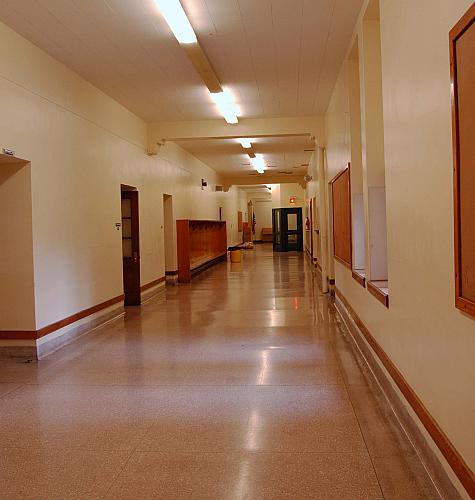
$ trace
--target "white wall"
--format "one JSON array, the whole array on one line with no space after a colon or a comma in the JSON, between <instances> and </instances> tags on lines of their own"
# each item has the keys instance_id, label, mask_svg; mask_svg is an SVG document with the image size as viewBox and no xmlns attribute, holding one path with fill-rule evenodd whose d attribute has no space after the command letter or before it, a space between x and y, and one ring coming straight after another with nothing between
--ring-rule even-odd
<instances>
[{"instance_id":1,"label":"white wall","mask_svg":"<svg viewBox=\"0 0 475 500\"><path fill-rule=\"evenodd\" d=\"M382 87L383 91L385 172L388 241L387 245L390 297L389 310L383 306L352 278L350 270L334 261L336 284L375 338L398 368L470 467L475 470L475 399L472 394L475 383L475 321L454 308L454 272L451 121L448 32L471 4L471 0L419 0L416 5L411 0L381 0ZM326 116L327 182L350 161L351 155L348 96L349 92L347 68L344 64L337 81Z\"/></svg>"},{"instance_id":2,"label":"white wall","mask_svg":"<svg viewBox=\"0 0 475 500\"><path fill-rule=\"evenodd\" d=\"M162 193L173 195L174 218L201 218L218 219L218 206L223 206L228 220L228 235L230 244L238 242L237 211L245 205L245 194L235 187L228 193L214 193L211 186L222 183L214 171L173 143L167 143L155 158L146 155L147 130L144 122L7 27L0 23L0 106L3 118L0 122L1 147L13 148L18 156L31 162L32 212L33 216L34 290L36 306L36 328L40 328L82 310L122 294L122 271L121 232L116 230L115 223L120 221L120 184L135 186L139 192L141 264L141 283L145 284L164 276L163 215ZM201 178L208 180L208 188L201 189Z\"/></svg>"},{"instance_id":3,"label":"white wall","mask_svg":"<svg viewBox=\"0 0 475 500\"><path fill-rule=\"evenodd\" d=\"M272 214L273 204L271 199L266 200L264 199L254 199L253 201L254 213L256 221L255 238L257 240L262 240L262 228L272 228Z\"/></svg>"}]
</instances>

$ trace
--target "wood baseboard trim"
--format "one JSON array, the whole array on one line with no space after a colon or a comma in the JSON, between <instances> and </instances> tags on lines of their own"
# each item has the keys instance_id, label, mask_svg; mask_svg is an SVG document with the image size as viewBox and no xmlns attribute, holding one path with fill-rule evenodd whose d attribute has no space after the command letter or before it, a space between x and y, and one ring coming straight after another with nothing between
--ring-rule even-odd
<instances>
[{"instance_id":1,"label":"wood baseboard trim","mask_svg":"<svg viewBox=\"0 0 475 500\"><path fill-rule=\"evenodd\" d=\"M142 292L151 288L165 281L166 280L166 276L163 276L153 281L141 286L141 288L140 288Z\"/></svg>"},{"instance_id":2,"label":"wood baseboard trim","mask_svg":"<svg viewBox=\"0 0 475 500\"><path fill-rule=\"evenodd\" d=\"M78 321L84 318L118 303L124 300L124 294L118 296L74 314L37 330L27 331L0 331L0 339L5 340L36 340Z\"/></svg>"},{"instance_id":3,"label":"wood baseboard trim","mask_svg":"<svg viewBox=\"0 0 475 500\"><path fill-rule=\"evenodd\" d=\"M33 330L27 331L29 330L0 330L0 340L37 340L37 331Z\"/></svg>"},{"instance_id":4,"label":"wood baseboard trim","mask_svg":"<svg viewBox=\"0 0 475 500\"><path fill-rule=\"evenodd\" d=\"M167 271L165 272L165 276L177 276L178 274L178 270L174 270L176 271Z\"/></svg>"},{"instance_id":5,"label":"wood baseboard trim","mask_svg":"<svg viewBox=\"0 0 475 500\"><path fill-rule=\"evenodd\" d=\"M475 498L475 475L461 456L409 384L395 365L367 328L353 309L339 289L335 286L335 294L347 310L349 314L368 344L379 359L390 376L428 433L471 498Z\"/></svg>"}]
</instances>

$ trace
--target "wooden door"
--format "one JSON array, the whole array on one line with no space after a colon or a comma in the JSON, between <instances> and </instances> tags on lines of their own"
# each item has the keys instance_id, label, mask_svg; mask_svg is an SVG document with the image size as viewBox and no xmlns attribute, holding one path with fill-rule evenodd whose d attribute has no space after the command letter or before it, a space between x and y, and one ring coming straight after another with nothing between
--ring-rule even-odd
<instances>
[{"instance_id":1,"label":"wooden door","mask_svg":"<svg viewBox=\"0 0 475 500\"><path fill-rule=\"evenodd\" d=\"M126 306L140 305L141 301L140 286L140 263L139 240L139 222L138 195L138 191L121 191L121 197L122 219L122 238L123 260L123 272L124 302Z\"/></svg>"}]
</instances>

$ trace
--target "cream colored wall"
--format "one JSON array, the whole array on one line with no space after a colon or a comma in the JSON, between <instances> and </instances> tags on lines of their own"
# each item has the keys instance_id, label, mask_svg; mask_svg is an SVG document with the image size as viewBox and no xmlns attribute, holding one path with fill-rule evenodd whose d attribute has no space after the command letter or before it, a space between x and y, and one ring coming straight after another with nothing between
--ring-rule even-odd
<instances>
[{"instance_id":1,"label":"cream colored wall","mask_svg":"<svg viewBox=\"0 0 475 500\"><path fill-rule=\"evenodd\" d=\"M0 154L0 292L0 330L35 330L35 309L33 287L34 282L33 267L33 262L31 200L31 165L22 163L5 163L11 159Z\"/></svg>"},{"instance_id":2,"label":"cream colored wall","mask_svg":"<svg viewBox=\"0 0 475 500\"><path fill-rule=\"evenodd\" d=\"M475 381L475 321L454 308L454 273L451 122L448 32L472 2L468 0L419 0L416 8L411 0L381 0L382 81L384 118L384 131L390 307L386 309L351 277L351 271L334 261L336 284L379 343L393 361L471 468L475 469L475 400L473 393ZM348 96L349 92L346 64L341 70L326 116L326 133L327 181L346 165L351 155Z\"/></svg>"},{"instance_id":3,"label":"cream colored wall","mask_svg":"<svg viewBox=\"0 0 475 500\"><path fill-rule=\"evenodd\" d=\"M253 202L254 211L256 222L255 235L255 239L258 240L262 239L262 228L272 228L272 210L273 206L271 198L267 199L254 199Z\"/></svg>"},{"instance_id":4,"label":"cream colored wall","mask_svg":"<svg viewBox=\"0 0 475 500\"><path fill-rule=\"evenodd\" d=\"M305 191L299 184L291 183L286 184L282 183L280 186L280 207L282 208L301 207L305 207ZM296 204L290 204L290 197L296 196Z\"/></svg>"},{"instance_id":5,"label":"cream colored wall","mask_svg":"<svg viewBox=\"0 0 475 500\"><path fill-rule=\"evenodd\" d=\"M4 25L0 24L0 106L3 118L0 122L0 146L15 149L17 156L31 161L35 299L36 303L36 328L40 328L82 310L122 294L121 232L116 230L115 223L120 221L120 184L135 186L139 190L141 266L141 281L144 285L164 275L163 215L163 193L173 195L174 218L219 218L218 206L223 206L229 225L229 243L237 242L237 209L245 204L245 194L235 187L228 193L216 193L213 189L221 181L214 171L173 143L166 144L155 158L146 155L147 132L145 123ZM208 188L201 189L201 178L208 180Z\"/></svg>"},{"instance_id":6,"label":"cream colored wall","mask_svg":"<svg viewBox=\"0 0 475 500\"><path fill-rule=\"evenodd\" d=\"M223 208L223 217L227 222L228 242L228 246L239 244L243 242L243 233L238 231L238 211L242 211L242 222L248 222L247 192L234 186L230 188L228 193L222 193L218 198ZM219 212L218 215L214 218L218 218Z\"/></svg>"}]
</instances>

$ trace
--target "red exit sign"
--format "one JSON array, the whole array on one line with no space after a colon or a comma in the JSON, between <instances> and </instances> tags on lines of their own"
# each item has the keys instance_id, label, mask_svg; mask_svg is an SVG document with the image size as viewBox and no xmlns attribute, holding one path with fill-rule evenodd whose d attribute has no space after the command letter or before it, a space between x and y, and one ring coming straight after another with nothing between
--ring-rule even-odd
<instances>
[{"instance_id":1,"label":"red exit sign","mask_svg":"<svg viewBox=\"0 0 475 500\"><path fill-rule=\"evenodd\" d=\"M298 199L294 196L291 196L289 199L289 203L295 205L297 200Z\"/></svg>"}]
</instances>

